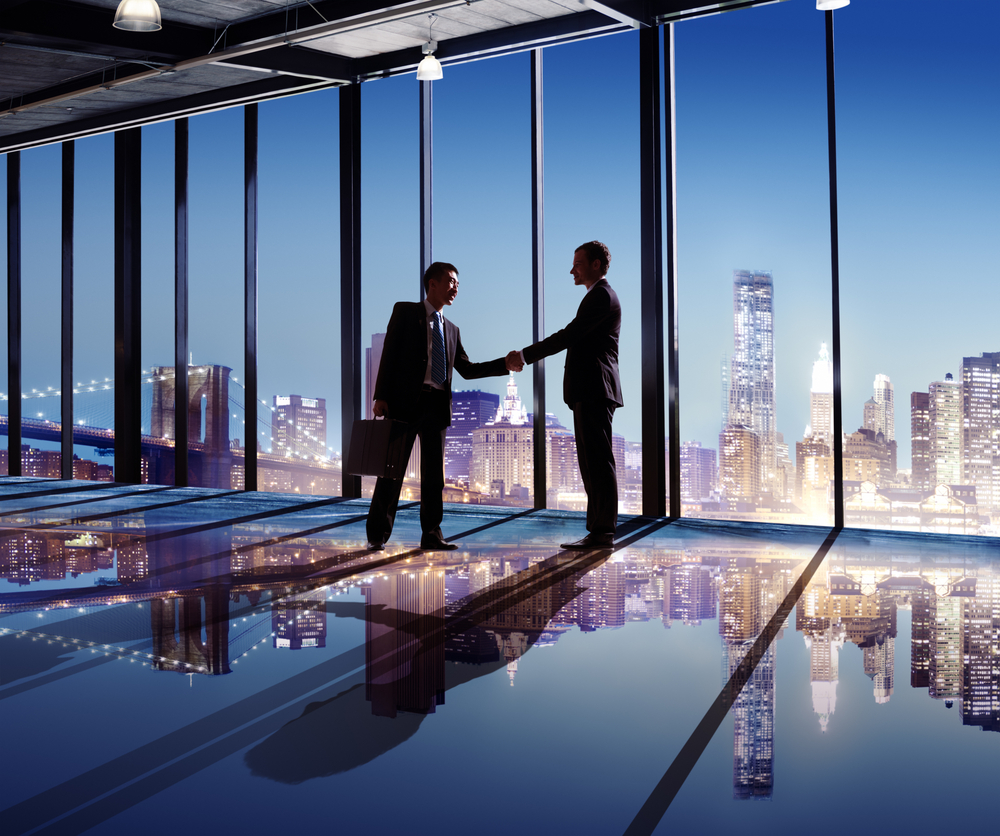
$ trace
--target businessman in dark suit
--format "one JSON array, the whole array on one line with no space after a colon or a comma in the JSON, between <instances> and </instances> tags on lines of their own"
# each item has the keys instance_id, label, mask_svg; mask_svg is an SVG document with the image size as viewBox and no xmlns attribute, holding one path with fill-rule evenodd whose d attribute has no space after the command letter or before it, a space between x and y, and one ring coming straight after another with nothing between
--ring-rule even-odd
<instances>
[{"instance_id":1,"label":"businessman in dark suit","mask_svg":"<svg viewBox=\"0 0 1000 836\"><path fill-rule=\"evenodd\" d=\"M424 302L399 302L395 304L387 329L374 394L373 414L378 417L389 417L409 423L407 457L418 434L421 441L421 548L428 550L452 550L458 546L445 541L440 526L443 516L444 454L446 431L451 422L452 376L454 370L467 379L507 375L505 358L482 363L471 363L463 348L458 326L443 317L442 310L454 302L459 288L458 272L454 265L435 261L423 276L425 298ZM381 550L391 534L403 480L378 478L367 518L367 534L370 550Z\"/></svg>"},{"instance_id":2,"label":"businessman in dark suit","mask_svg":"<svg viewBox=\"0 0 1000 836\"><path fill-rule=\"evenodd\" d=\"M563 548L585 549L613 547L617 520L618 497L616 471L612 443L612 422L615 409L623 405L618 366L618 348L621 314L618 297L605 278L610 264L610 254L603 242L591 241L576 249L571 271L575 284L585 286L586 292L574 319L563 329L521 351L510 352L506 359L509 370L519 371L521 366L565 350L564 401L572 409L580 471L588 497L586 526L589 534L581 540L563 544Z\"/></svg>"}]
</instances>

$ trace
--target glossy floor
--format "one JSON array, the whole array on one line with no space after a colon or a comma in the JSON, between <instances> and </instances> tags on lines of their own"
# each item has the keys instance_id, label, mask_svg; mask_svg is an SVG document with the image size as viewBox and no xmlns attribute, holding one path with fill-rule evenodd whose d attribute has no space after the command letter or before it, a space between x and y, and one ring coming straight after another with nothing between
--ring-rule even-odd
<instances>
[{"instance_id":1,"label":"glossy floor","mask_svg":"<svg viewBox=\"0 0 1000 836\"><path fill-rule=\"evenodd\" d=\"M1000 745L1000 543L994 539L624 518L614 551L570 552L558 545L585 533L581 514L446 505L445 534L462 545L456 552L421 552L417 505L403 506L386 552L365 550L366 501L4 478L0 480L0 575L10 583L0 597L0 705L3 733L1 832L15 834L230 832L265 835L304 827L333 832L438 834L841 833L845 830L926 833L956 826L958 816L984 832L995 826Z\"/></svg>"}]
</instances>

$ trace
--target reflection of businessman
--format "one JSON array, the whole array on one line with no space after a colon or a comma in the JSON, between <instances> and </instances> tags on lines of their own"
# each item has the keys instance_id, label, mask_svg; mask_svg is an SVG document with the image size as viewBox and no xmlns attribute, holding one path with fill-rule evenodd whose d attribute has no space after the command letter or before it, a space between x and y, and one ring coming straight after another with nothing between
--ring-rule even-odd
<instances>
[{"instance_id":1,"label":"reflection of businessman","mask_svg":"<svg viewBox=\"0 0 1000 836\"><path fill-rule=\"evenodd\" d=\"M586 286L586 292L575 317L566 327L520 352L514 351L507 356L508 367L517 371L521 362L531 363L565 349L564 400L572 410L580 471L588 497L586 526L589 534L580 541L563 544L563 548L599 548L612 546L617 522L618 499L616 474L612 443L612 420L615 409L623 405L618 368L618 342L621 319L621 311L618 297L605 278L610 265L610 254L606 245L592 240L576 249L571 271L575 284Z\"/></svg>"},{"instance_id":2,"label":"reflection of businessman","mask_svg":"<svg viewBox=\"0 0 1000 836\"><path fill-rule=\"evenodd\" d=\"M459 283L454 265L435 261L424 274L425 302L397 302L388 325L375 387L373 411L376 416L387 416L411 424L406 444L407 456L417 434L421 441L421 549L456 549L455 545L444 541L440 526L443 517L444 451L446 428L451 424L452 373L455 369L466 379L505 375L507 371L503 357L486 363L471 363L463 348L458 327L441 315L442 307L452 304L457 295ZM398 503L402 480L378 478L367 519L367 536L370 549L381 549L391 533Z\"/></svg>"}]
</instances>

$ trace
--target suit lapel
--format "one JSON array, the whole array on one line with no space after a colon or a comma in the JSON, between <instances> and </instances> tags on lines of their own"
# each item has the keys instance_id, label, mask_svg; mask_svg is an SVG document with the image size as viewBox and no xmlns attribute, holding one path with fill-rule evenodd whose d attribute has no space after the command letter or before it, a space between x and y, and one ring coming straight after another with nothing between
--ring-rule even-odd
<instances>
[{"instance_id":1,"label":"suit lapel","mask_svg":"<svg viewBox=\"0 0 1000 836\"><path fill-rule=\"evenodd\" d=\"M446 350L446 366L448 379L450 379L453 367L456 350L456 342L457 328L448 320L444 319Z\"/></svg>"}]
</instances>

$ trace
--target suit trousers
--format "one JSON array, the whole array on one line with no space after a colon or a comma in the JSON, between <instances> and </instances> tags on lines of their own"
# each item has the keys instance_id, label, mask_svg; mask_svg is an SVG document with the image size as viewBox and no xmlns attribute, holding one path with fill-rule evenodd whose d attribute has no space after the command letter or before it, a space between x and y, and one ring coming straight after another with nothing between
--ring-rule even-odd
<instances>
[{"instance_id":1,"label":"suit trousers","mask_svg":"<svg viewBox=\"0 0 1000 836\"><path fill-rule=\"evenodd\" d=\"M612 442L612 423L615 406L607 399L574 403L572 407L579 466L588 499L586 525L588 531L597 534L614 533L617 525L618 493L616 470Z\"/></svg>"},{"instance_id":2,"label":"suit trousers","mask_svg":"<svg viewBox=\"0 0 1000 836\"><path fill-rule=\"evenodd\" d=\"M415 418L410 424L411 430L406 442L407 458L417 435L421 442L420 462L421 466L420 482L421 490L420 516L422 532L443 538L440 526L443 517L444 451L447 426L442 424L449 414L448 393L443 390L425 390L420 393ZM403 481L378 477L367 519L367 539L373 543L386 543L391 535Z\"/></svg>"}]
</instances>

